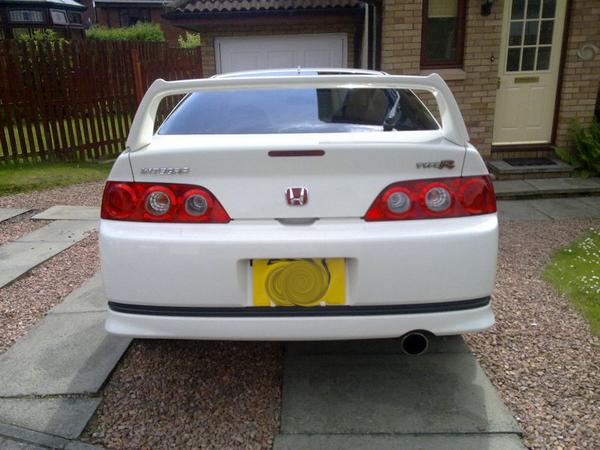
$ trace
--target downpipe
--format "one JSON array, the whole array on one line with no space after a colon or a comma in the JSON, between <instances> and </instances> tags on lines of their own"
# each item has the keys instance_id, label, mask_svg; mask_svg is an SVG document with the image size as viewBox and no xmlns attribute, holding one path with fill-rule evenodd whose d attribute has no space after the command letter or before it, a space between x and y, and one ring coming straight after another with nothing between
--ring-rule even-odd
<instances>
[{"instance_id":1,"label":"downpipe","mask_svg":"<svg viewBox=\"0 0 600 450\"><path fill-rule=\"evenodd\" d=\"M401 338L400 344L403 352L408 355L415 356L423 355L429 348L429 338L424 333L415 331L404 334Z\"/></svg>"}]
</instances>

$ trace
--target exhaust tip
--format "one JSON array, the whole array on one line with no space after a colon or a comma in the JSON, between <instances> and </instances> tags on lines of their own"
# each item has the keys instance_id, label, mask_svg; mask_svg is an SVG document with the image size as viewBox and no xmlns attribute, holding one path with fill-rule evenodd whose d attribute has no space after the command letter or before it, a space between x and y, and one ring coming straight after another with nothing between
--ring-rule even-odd
<instances>
[{"instance_id":1,"label":"exhaust tip","mask_svg":"<svg viewBox=\"0 0 600 450\"><path fill-rule=\"evenodd\" d=\"M424 355L422 354L426 353L429 347L429 339L424 333L418 332L410 332L401 337L401 347L403 352L408 355L415 356Z\"/></svg>"}]
</instances>

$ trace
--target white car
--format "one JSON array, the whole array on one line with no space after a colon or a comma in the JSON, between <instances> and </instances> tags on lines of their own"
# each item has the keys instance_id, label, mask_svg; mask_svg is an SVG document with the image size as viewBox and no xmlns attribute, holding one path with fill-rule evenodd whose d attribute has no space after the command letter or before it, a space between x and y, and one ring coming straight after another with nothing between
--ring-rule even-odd
<instances>
[{"instance_id":1,"label":"white car","mask_svg":"<svg viewBox=\"0 0 600 450\"><path fill-rule=\"evenodd\" d=\"M145 338L261 340L325 340L403 337L403 345L410 354L426 350L428 335L452 335L485 330L495 323L490 303L496 272L498 224L493 186L481 156L469 142L467 130L452 93L440 76L394 76L374 71L297 69L280 71L235 73L201 80L155 81L139 106L124 150L112 169L103 196L100 230L102 275L109 308L106 329L114 334ZM185 93L185 97L155 133L154 124L160 99ZM417 90L434 93L442 123L437 121L416 94Z\"/></svg>"}]
</instances>

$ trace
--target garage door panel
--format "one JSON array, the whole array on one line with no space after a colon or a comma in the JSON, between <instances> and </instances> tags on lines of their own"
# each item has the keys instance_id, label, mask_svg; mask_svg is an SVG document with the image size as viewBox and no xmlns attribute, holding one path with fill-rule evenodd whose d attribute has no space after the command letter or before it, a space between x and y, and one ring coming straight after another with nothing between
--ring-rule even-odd
<instances>
[{"instance_id":1,"label":"garage door panel","mask_svg":"<svg viewBox=\"0 0 600 450\"><path fill-rule=\"evenodd\" d=\"M246 52L243 51L239 52L233 52L227 55L226 56L226 60L222 63L231 68L230 71L255 70L260 69L266 64L265 55L260 52L251 52L253 51Z\"/></svg>"},{"instance_id":2,"label":"garage door panel","mask_svg":"<svg viewBox=\"0 0 600 450\"><path fill-rule=\"evenodd\" d=\"M219 37L215 39L215 47L217 59L217 72L222 73L247 70L287 68L292 67L347 67L347 35L340 33L332 33L330 34L246 37Z\"/></svg>"},{"instance_id":3,"label":"garage door panel","mask_svg":"<svg viewBox=\"0 0 600 450\"><path fill-rule=\"evenodd\" d=\"M307 67L342 67L342 62L339 57L340 53L329 50L309 50L304 53L304 58Z\"/></svg>"},{"instance_id":4,"label":"garage door panel","mask_svg":"<svg viewBox=\"0 0 600 450\"><path fill-rule=\"evenodd\" d=\"M297 66L296 61L296 56L295 52L282 50L284 51L273 51L267 53L266 64L267 67L260 67L260 69L267 68L286 68L293 67Z\"/></svg>"}]
</instances>

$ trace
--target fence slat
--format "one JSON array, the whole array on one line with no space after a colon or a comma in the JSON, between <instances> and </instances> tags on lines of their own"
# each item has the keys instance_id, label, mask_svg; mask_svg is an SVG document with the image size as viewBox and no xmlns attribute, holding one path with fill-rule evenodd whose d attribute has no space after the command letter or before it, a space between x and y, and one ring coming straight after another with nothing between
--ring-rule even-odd
<instances>
[{"instance_id":1,"label":"fence slat","mask_svg":"<svg viewBox=\"0 0 600 450\"><path fill-rule=\"evenodd\" d=\"M41 160L83 160L112 157L123 150L132 119L142 94L157 77L169 80L202 77L201 50L170 48L164 43L77 41L62 44L36 43L28 45L4 39L0 44L0 163L35 162ZM163 118L178 101L174 97L166 101L161 109Z\"/></svg>"}]
</instances>

